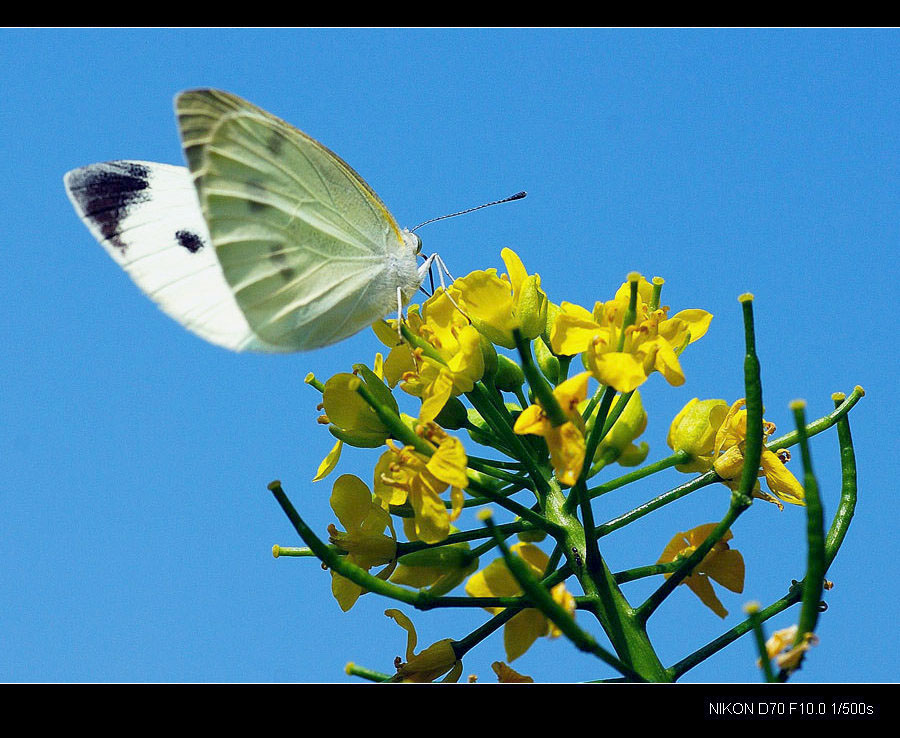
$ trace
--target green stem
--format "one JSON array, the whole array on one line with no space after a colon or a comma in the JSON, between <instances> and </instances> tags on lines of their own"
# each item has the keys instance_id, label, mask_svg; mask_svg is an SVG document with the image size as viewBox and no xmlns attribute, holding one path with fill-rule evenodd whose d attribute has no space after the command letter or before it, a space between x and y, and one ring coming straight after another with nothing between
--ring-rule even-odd
<instances>
[{"instance_id":1,"label":"green stem","mask_svg":"<svg viewBox=\"0 0 900 738\"><path fill-rule=\"evenodd\" d=\"M841 499L825 541L826 553L826 572L832 563L845 537L854 513L857 500L857 472L854 449L848 416L844 415L837 422L837 429L840 451L842 474ZM837 393L833 397L836 407L845 404L843 394Z\"/></svg>"},{"instance_id":2,"label":"green stem","mask_svg":"<svg viewBox=\"0 0 900 738\"><path fill-rule=\"evenodd\" d=\"M693 479L668 491L622 515L598 526L595 530L598 538L605 536L644 516L705 486L721 481L713 469Z\"/></svg>"},{"instance_id":3,"label":"green stem","mask_svg":"<svg viewBox=\"0 0 900 738\"><path fill-rule=\"evenodd\" d=\"M824 515L817 481L813 471L808 441L805 432L805 402L794 401L792 407L797 427L800 434L799 442L804 473L804 492L807 514L807 569L804 581L801 607L796 638L794 642L795 646L803 644L807 636L814 631L818 616L824 581L825 568L825 548Z\"/></svg>"},{"instance_id":4,"label":"green stem","mask_svg":"<svg viewBox=\"0 0 900 738\"><path fill-rule=\"evenodd\" d=\"M552 596L539 580L533 576L524 560L511 552L502 536L497 532L492 520L488 518L484 521L494 535L509 570L531 602L569 638L579 650L593 654L623 674L637 681L645 681L639 674L597 643L593 637L578 626L574 619Z\"/></svg>"},{"instance_id":5,"label":"green stem","mask_svg":"<svg viewBox=\"0 0 900 738\"><path fill-rule=\"evenodd\" d=\"M304 381L308 384L313 387L321 393L325 392L324 391L324 384L316 378L312 372L309 372L306 376Z\"/></svg>"},{"instance_id":6,"label":"green stem","mask_svg":"<svg viewBox=\"0 0 900 738\"><path fill-rule=\"evenodd\" d=\"M834 425L842 418L846 416L853 407L865 394L864 389L857 385L846 399L842 393L836 393L833 397L840 397L839 401L835 399L835 410L831 413L822 417L806 426L806 437L811 437L826 430ZM794 430L778 438L769 440L767 447L771 450L776 451L783 448L788 448L798 443L800 435L798 431Z\"/></svg>"},{"instance_id":7,"label":"green stem","mask_svg":"<svg viewBox=\"0 0 900 738\"><path fill-rule=\"evenodd\" d=\"M748 612L748 617L754 636L755 643L764 677L766 683L773 683L777 681L771 661L766 648L766 640L762 623L760 619L758 604L753 603L744 609Z\"/></svg>"},{"instance_id":8,"label":"green stem","mask_svg":"<svg viewBox=\"0 0 900 738\"><path fill-rule=\"evenodd\" d=\"M562 426L568 419L554 394L551 386L540 371L533 359L530 342L524 338L519 330L515 329L513 335L520 358L523 372L534 396L547 418L554 427Z\"/></svg>"},{"instance_id":9,"label":"green stem","mask_svg":"<svg viewBox=\"0 0 900 738\"><path fill-rule=\"evenodd\" d=\"M475 408L490 425L492 429L501 436L505 444L514 452L514 456L521 462L534 483L539 496L545 495L547 490L547 480L540 471L538 463L531 450L524 445L520 437L515 434L505 418L497 411L484 386L479 383L475 383L472 390L465 394Z\"/></svg>"},{"instance_id":10,"label":"green stem","mask_svg":"<svg viewBox=\"0 0 900 738\"><path fill-rule=\"evenodd\" d=\"M616 572L614 576L616 583L620 584L651 576L670 573L674 572L680 564L680 562L668 562L670 563L648 565L627 570L620 572Z\"/></svg>"},{"instance_id":11,"label":"green stem","mask_svg":"<svg viewBox=\"0 0 900 738\"><path fill-rule=\"evenodd\" d=\"M351 676L357 676L372 682L387 682L392 676L363 667L350 662L345 666L345 672Z\"/></svg>"},{"instance_id":12,"label":"green stem","mask_svg":"<svg viewBox=\"0 0 900 738\"><path fill-rule=\"evenodd\" d=\"M679 464L686 463L690 458L690 454L684 451L679 451L661 460L647 465L588 490L588 494L592 499L664 470L671 468Z\"/></svg>"}]
</instances>

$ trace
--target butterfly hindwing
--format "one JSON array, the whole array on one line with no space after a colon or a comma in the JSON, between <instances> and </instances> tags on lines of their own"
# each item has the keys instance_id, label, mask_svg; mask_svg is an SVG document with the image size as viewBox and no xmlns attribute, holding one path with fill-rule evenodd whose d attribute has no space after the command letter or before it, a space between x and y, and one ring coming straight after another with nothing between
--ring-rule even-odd
<instances>
[{"instance_id":1,"label":"butterfly hindwing","mask_svg":"<svg viewBox=\"0 0 900 738\"><path fill-rule=\"evenodd\" d=\"M185 168L143 161L112 161L87 166L67 172L64 181L68 196L80 217L109 254L163 311L187 328L208 341L237 351L249 349L268 351L284 350L259 340L254 334L239 307L219 265L189 171Z\"/></svg>"}]
</instances>

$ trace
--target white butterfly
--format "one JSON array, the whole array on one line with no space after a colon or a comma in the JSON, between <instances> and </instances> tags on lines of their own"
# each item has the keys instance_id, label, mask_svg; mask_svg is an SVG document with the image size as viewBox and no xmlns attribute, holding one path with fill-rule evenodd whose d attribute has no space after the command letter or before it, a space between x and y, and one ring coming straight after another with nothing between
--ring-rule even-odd
<instances>
[{"instance_id":1,"label":"white butterfly","mask_svg":"<svg viewBox=\"0 0 900 738\"><path fill-rule=\"evenodd\" d=\"M90 165L65 174L66 191L80 217L103 246L165 313L204 339L236 351L291 352L319 348L348 337L406 304L419 288L435 256L417 264L422 241L415 234L401 230L381 200L353 169L324 146L285 122L232 94L214 90L191 90L176 96L175 109L188 168L141 161L115 161Z\"/></svg>"}]
</instances>

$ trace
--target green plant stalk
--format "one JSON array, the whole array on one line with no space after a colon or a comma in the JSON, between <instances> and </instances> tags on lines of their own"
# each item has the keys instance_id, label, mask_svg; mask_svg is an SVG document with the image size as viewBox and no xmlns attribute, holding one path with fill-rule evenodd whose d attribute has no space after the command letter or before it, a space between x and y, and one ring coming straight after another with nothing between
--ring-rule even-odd
<instances>
[{"instance_id":1,"label":"green plant stalk","mask_svg":"<svg viewBox=\"0 0 900 738\"><path fill-rule=\"evenodd\" d=\"M533 489L533 483L528 479L519 475L497 468L489 464L472 457L467 457L467 463L470 468L492 477L498 480L514 484L518 484L524 489Z\"/></svg>"},{"instance_id":2,"label":"green plant stalk","mask_svg":"<svg viewBox=\"0 0 900 738\"><path fill-rule=\"evenodd\" d=\"M740 297L743 312L745 339L744 375L746 400L746 432L744 450L744 461L738 489L732 495L728 511L725 516L701 545L685 559L676 571L639 607L637 612L641 622L645 622L659 606L684 579L690 575L716 543L723 537L733 523L751 504L751 494L757 480L763 446L763 408L760 366L755 347L755 336L751 295L745 294Z\"/></svg>"},{"instance_id":3,"label":"green plant stalk","mask_svg":"<svg viewBox=\"0 0 900 738\"><path fill-rule=\"evenodd\" d=\"M837 432L839 444L842 472L841 497L838 507L826 538L825 545L826 551L825 562L826 572L832 563L845 537L854 513L857 500L857 472L854 449L848 415L844 414L837 421ZM842 407L845 403L842 394L836 393L833 397L836 407Z\"/></svg>"},{"instance_id":4,"label":"green plant stalk","mask_svg":"<svg viewBox=\"0 0 900 738\"><path fill-rule=\"evenodd\" d=\"M360 666L350 662L345 666L345 672L351 676L357 676L372 682L387 682L392 676L364 667Z\"/></svg>"},{"instance_id":5,"label":"green plant stalk","mask_svg":"<svg viewBox=\"0 0 900 738\"><path fill-rule=\"evenodd\" d=\"M721 481L713 469L699 476L660 495L622 515L596 527L595 532L598 538L605 536L650 513L695 491L711 484Z\"/></svg>"},{"instance_id":6,"label":"green plant stalk","mask_svg":"<svg viewBox=\"0 0 900 738\"><path fill-rule=\"evenodd\" d=\"M598 537L603 537L646 515L703 487L721 481L714 470L710 470L681 485L670 490L618 517L600 525L596 530ZM845 400L838 392L835 411L807 425L807 436L811 437L828 429L837 423L839 438L841 433L841 422L864 393L861 387L857 387L853 394ZM657 469L650 469L655 465L650 465L598 486L591 491L591 497L598 496L644 476L643 472L654 473ZM848 456L848 464L845 468L844 478L846 483L855 486L855 466L853 446L850 439L849 445L841 444L842 456ZM846 532L846 526L837 526L837 518L826 540L827 555L826 562L830 565L840 541L835 538L840 530ZM796 444L799 436L796 430L767 444L767 448L773 451ZM856 500L855 496L843 497L839 512L852 517ZM682 462L675 460L676 454L656 463L662 465L660 469ZM849 438L849 424L845 423L846 432Z\"/></svg>"},{"instance_id":7,"label":"green plant stalk","mask_svg":"<svg viewBox=\"0 0 900 738\"><path fill-rule=\"evenodd\" d=\"M825 569L825 546L824 515L817 481L813 471L810 451L805 431L805 403L796 400L792 406L797 427L800 435L799 442L804 473L804 492L807 514L807 570L803 582L803 592L794 647L804 643L807 635L813 633L818 619L820 603L823 589Z\"/></svg>"},{"instance_id":8,"label":"green plant stalk","mask_svg":"<svg viewBox=\"0 0 900 738\"><path fill-rule=\"evenodd\" d=\"M643 624L638 621L633 610L617 585L615 578L598 551L588 557L584 527L577 517L564 509L565 498L559 490L554 490L547 498L546 514L548 519L562 527L565 532L562 536L556 537L557 543L564 552L569 563L558 571L559 576L567 576L571 573L576 573L585 595L591 602L589 609L605 631L619 659L631 667L647 681L669 681L668 673L655 652ZM579 569L573 561L574 557L573 550L577 551L586 565Z\"/></svg>"},{"instance_id":9,"label":"green plant stalk","mask_svg":"<svg viewBox=\"0 0 900 738\"><path fill-rule=\"evenodd\" d=\"M532 355L530 342L524 338L518 329L513 329L513 336L520 356L522 369L529 386L534 396L547 418L554 427L562 426L568 419L555 396L551 387L535 363Z\"/></svg>"},{"instance_id":10,"label":"green plant stalk","mask_svg":"<svg viewBox=\"0 0 900 738\"><path fill-rule=\"evenodd\" d=\"M420 437L402 421L398 415L382 404L375 398L361 379L356 389L357 393L372 407L378 417L391 433L392 437L406 445L412 447L418 452L430 457L435 451L434 447L424 439Z\"/></svg>"},{"instance_id":11,"label":"green plant stalk","mask_svg":"<svg viewBox=\"0 0 900 738\"><path fill-rule=\"evenodd\" d=\"M837 393L832 397L840 397L839 401L835 400L835 410L805 426L807 437L811 437L828 429L833 426L850 411L865 394L863 387L857 386L847 398L841 393ZM794 430L774 439L770 439L766 447L774 451L784 448L788 448L798 443L799 439L799 431Z\"/></svg>"},{"instance_id":12,"label":"green plant stalk","mask_svg":"<svg viewBox=\"0 0 900 738\"><path fill-rule=\"evenodd\" d=\"M748 619L754 634L754 639L764 677L765 683L775 683L777 680L766 646L766 640L762 623L760 619L758 606L754 606L748 610L749 615Z\"/></svg>"},{"instance_id":13,"label":"green plant stalk","mask_svg":"<svg viewBox=\"0 0 900 738\"><path fill-rule=\"evenodd\" d=\"M692 668L752 630L753 626L752 621L748 618L731 629L675 664L668 670L673 680L676 680ZM803 591L798 587L758 613L759 622L764 622L799 602Z\"/></svg>"},{"instance_id":14,"label":"green plant stalk","mask_svg":"<svg viewBox=\"0 0 900 738\"><path fill-rule=\"evenodd\" d=\"M595 655L624 675L636 681L645 681L640 674L614 656L598 644L591 635L582 630L564 608L552 598L551 594L529 571L526 563L519 557L512 554L505 541L496 531L492 519L486 519L486 524L495 535L495 539L510 572L522 588L525 594L544 615L554 623L574 644L578 649Z\"/></svg>"},{"instance_id":15,"label":"green plant stalk","mask_svg":"<svg viewBox=\"0 0 900 738\"><path fill-rule=\"evenodd\" d=\"M690 456L687 452L679 451L663 459L640 468L587 490L588 494L591 499L615 490L656 473L666 470L689 460Z\"/></svg>"},{"instance_id":16,"label":"green plant stalk","mask_svg":"<svg viewBox=\"0 0 900 738\"><path fill-rule=\"evenodd\" d=\"M466 393L466 396L475 408L500 436L506 445L515 452L515 456L522 464L534 483L538 499L545 495L548 489L547 480L540 470L540 466L531 449L525 446L520 437L514 433L507 420L496 409L486 390L482 384L475 383L472 391Z\"/></svg>"},{"instance_id":17,"label":"green plant stalk","mask_svg":"<svg viewBox=\"0 0 900 738\"><path fill-rule=\"evenodd\" d=\"M425 592L413 592L373 576L364 569L348 561L322 542L302 519L284 492L280 482L276 480L270 483L268 487L300 537L321 561L330 569L368 590L425 610L433 598Z\"/></svg>"}]
</instances>

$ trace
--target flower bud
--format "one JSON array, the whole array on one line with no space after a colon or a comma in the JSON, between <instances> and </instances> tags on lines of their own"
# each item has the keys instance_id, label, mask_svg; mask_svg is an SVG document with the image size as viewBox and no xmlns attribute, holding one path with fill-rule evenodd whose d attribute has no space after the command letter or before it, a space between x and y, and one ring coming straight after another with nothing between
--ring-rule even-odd
<instances>
[{"instance_id":1,"label":"flower bud","mask_svg":"<svg viewBox=\"0 0 900 738\"><path fill-rule=\"evenodd\" d=\"M668 446L675 451L685 451L692 456L687 463L675 466L680 472L707 472L712 466L715 440L717 431L722 424L728 412L728 404L722 400L700 400L694 398L684 406L672 422L667 439Z\"/></svg>"},{"instance_id":2,"label":"flower bud","mask_svg":"<svg viewBox=\"0 0 900 738\"><path fill-rule=\"evenodd\" d=\"M598 446L598 451L595 457L603 456L610 460L614 460L624 466L632 466L642 463L649 450L649 446L643 442L639 448L632 442L643 433L647 424L647 415L643 407L640 393L635 391L620 416Z\"/></svg>"},{"instance_id":3,"label":"flower bud","mask_svg":"<svg viewBox=\"0 0 900 738\"><path fill-rule=\"evenodd\" d=\"M521 284L517 308L520 330L523 336L528 339L533 339L541 335L545 331L547 320L547 305L548 301L546 295L540 287L540 275L528 275Z\"/></svg>"},{"instance_id":4,"label":"flower bud","mask_svg":"<svg viewBox=\"0 0 900 738\"><path fill-rule=\"evenodd\" d=\"M435 418L435 422L439 425L448 430L457 430L465 427L468 420L468 410L458 398L451 396L447 400L444 406Z\"/></svg>"},{"instance_id":5,"label":"flower bud","mask_svg":"<svg viewBox=\"0 0 900 738\"><path fill-rule=\"evenodd\" d=\"M534 341L534 351L537 364L544 376L555 386L559 381L560 365L559 360L551 351L542 339Z\"/></svg>"},{"instance_id":6,"label":"flower bud","mask_svg":"<svg viewBox=\"0 0 900 738\"><path fill-rule=\"evenodd\" d=\"M504 355L498 354L497 358L498 364L497 372L494 381L495 385L499 390L510 392L514 391L521 387L525 380L523 370L516 362Z\"/></svg>"}]
</instances>

